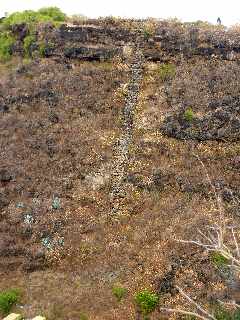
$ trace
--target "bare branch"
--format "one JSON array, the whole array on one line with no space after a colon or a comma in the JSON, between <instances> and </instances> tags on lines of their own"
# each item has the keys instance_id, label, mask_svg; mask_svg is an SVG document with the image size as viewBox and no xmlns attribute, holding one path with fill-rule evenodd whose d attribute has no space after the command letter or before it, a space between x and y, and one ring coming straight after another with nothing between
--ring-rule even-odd
<instances>
[{"instance_id":1,"label":"bare branch","mask_svg":"<svg viewBox=\"0 0 240 320\"><path fill-rule=\"evenodd\" d=\"M182 296L186 298L190 303L194 304L197 309L204 314L209 318L215 320L215 317L206 311L197 303L186 294L180 287L176 286L176 287Z\"/></svg>"},{"instance_id":2,"label":"bare branch","mask_svg":"<svg viewBox=\"0 0 240 320\"><path fill-rule=\"evenodd\" d=\"M189 240L182 240L178 239L180 240L175 240L182 243L194 244L198 246L202 247L206 249L207 248L211 249L211 248L215 250L216 249L216 245L209 245L195 241Z\"/></svg>"},{"instance_id":3,"label":"bare branch","mask_svg":"<svg viewBox=\"0 0 240 320\"><path fill-rule=\"evenodd\" d=\"M199 234L203 236L201 237L203 237L211 243L213 242L213 239L212 239L206 235L199 229L198 230Z\"/></svg>"},{"instance_id":4,"label":"bare branch","mask_svg":"<svg viewBox=\"0 0 240 320\"><path fill-rule=\"evenodd\" d=\"M239 247L237 241L233 228L231 228L231 230L234 242L236 247L237 257L240 257Z\"/></svg>"},{"instance_id":5,"label":"bare branch","mask_svg":"<svg viewBox=\"0 0 240 320\"><path fill-rule=\"evenodd\" d=\"M179 309L164 308L160 308L161 311L172 313L178 313L187 315L191 315L203 320L209 320L209 318L207 318L198 314L194 312L190 312L185 310Z\"/></svg>"}]
</instances>

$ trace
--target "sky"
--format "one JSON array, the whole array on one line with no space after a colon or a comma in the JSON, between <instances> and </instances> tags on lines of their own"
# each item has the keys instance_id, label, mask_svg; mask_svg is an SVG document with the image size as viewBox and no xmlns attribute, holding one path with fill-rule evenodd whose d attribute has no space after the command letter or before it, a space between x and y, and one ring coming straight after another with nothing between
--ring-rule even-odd
<instances>
[{"instance_id":1,"label":"sky","mask_svg":"<svg viewBox=\"0 0 240 320\"><path fill-rule=\"evenodd\" d=\"M212 23L216 23L218 17L220 17L224 25L229 26L235 24L240 23L240 0L197 0L140 0L70 0L0 0L0 15L3 16L5 12L11 13L11 12L29 9L35 10L47 6L56 6L60 8L69 15L76 14L82 14L89 17L110 16L132 17L141 18L151 17L160 18L177 18L183 21L198 21L196 20L208 21Z\"/></svg>"}]
</instances>

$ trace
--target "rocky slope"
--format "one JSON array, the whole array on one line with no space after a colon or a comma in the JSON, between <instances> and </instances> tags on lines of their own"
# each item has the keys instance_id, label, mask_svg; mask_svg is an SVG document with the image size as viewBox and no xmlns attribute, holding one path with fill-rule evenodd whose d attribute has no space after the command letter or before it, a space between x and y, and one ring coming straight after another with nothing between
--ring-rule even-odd
<instances>
[{"instance_id":1,"label":"rocky slope","mask_svg":"<svg viewBox=\"0 0 240 320\"><path fill-rule=\"evenodd\" d=\"M15 47L15 56L11 62L1 65L0 90L0 233L0 288L15 286L23 289L23 311L28 318L40 312L50 319L78 319L82 311L91 319L139 319L132 297L137 290L147 287L162 294L162 303L175 306L182 303L174 287L177 282L203 303L231 295L229 284L236 280L216 269L207 254L191 246L178 244L174 238L191 239L198 228L203 228L218 219L211 187L204 173L200 158L210 174L213 184L222 195L227 219L234 224L239 224L240 147L239 142L240 124L239 57L240 39L238 30L226 30L222 27L191 25L176 22L91 20L82 25L64 25L57 29L50 25L40 25L37 36L39 42L45 41L45 59L33 54L33 60L25 62L21 57L23 52L22 41L25 26L14 27L18 40ZM117 282L128 289L127 300L119 304L113 296L111 289ZM157 309L151 319L170 319Z\"/></svg>"}]
</instances>

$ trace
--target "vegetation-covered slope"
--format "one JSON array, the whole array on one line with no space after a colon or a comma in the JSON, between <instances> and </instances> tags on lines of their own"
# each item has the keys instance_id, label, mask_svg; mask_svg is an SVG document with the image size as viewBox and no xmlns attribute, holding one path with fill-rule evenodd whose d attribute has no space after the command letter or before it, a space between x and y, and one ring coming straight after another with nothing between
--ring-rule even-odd
<instances>
[{"instance_id":1,"label":"vegetation-covered slope","mask_svg":"<svg viewBox=\"0 0 240 320\"><path fill-rule=\"evenodd\" d=\"M60 26L50 23L36 23L6 24L10 17L3 20L1 37L8 37L13 40L9 47L9 54L1 65L0 90L0 184L0 275L0 289L15 287L22 289L22 311L28 318L42 312L50 319L84 319L84 313L90 319L138 319L149 314L152 319L179 319L184 317L164 313L160 307L181 307L185 303L175 286L181 287L209 310L216 309L217 300L238 300L238 278L219 257L189 244L178 243L176 239L194 240L198 229L203 230L219 221L219 213L216 209L214 190L221 195L227 224L238 225L239 215L240 154L239 135L240 126L239 91L239 30L225 30L223 26L211 26L203 23L183 24L177 21L132 21L116 19L69 21ZM210 186L205 168L211 177Z\"/></svg>"}]
</instances>

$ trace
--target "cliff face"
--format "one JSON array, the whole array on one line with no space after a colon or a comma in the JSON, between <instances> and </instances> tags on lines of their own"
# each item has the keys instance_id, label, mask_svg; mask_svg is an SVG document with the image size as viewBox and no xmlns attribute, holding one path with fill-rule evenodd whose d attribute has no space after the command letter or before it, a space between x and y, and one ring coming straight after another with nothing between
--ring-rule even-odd
<instances>
[{"instance_id":1,"label":"cliff face","mask_svg":"<svg viewBox=\"0 0 240 320\"><path fill-rule=\"evenodd\" d=\"M15 27L14 31L17 39L13 61L1 65L0 92L0 141L1 145L0 164L0 287L18 286L22 288L27 302L23 309L27 316L35 315L40 306L51 319L78 319L79 312L86 311L90 319L128 319L135 311L132 295L138 288L151 287L168 300L179 302L173 287L175 283L193 289L193 284L200 289L193 294L204 303L211 298L223 296L226 276L217 271L206 254L176 242L174 238L191 239L196 230L216 221L218 217L215 209L214 196L201 162L205 165L213 184L222 195L228 221L237 224L239 219L240 117L239 51L240 39L238 30L225 30L221 27L188 25L175 22L107 21L87 21L82 25L67 25L57 28L47 25L40 26L37 33L37 41L32 47L33 59L26 62L21 58L26 25ZM129 292L126 304L117 304L110 289L117 283L123 284ZM36 53L44 43L44 59ZM163 316L156 310L155 318Z\"/></svg>"},{"instance_id":2,"label":"cliff face","mask_svg":"<svg viewBox=\"0 0 240 320\"><path fill-rule=\"evenodd\" d=\"M163 56L174 56L180 54L186 57L201 56L212 58L220 58L226 60L239 60L240 46L240 32L237 28L227 29L222 26L216 26L196 24L184 24L175 22L137 21L106 21L90 20L81 25L64 24L59 28L55 28L51 25L44 25L40 26L37 32L38 40L43 40L47 42L52 42L53 46L52 50L48 54L49 56L62 55L71 58L75 58L78 53L79 58L92 60L107 59L117 54L123 55L123 47L129 43L140 42L146 59L152 61L162 61ZM21 41L27 33L27 27L23 24L12 28L17 38ZM91 56L89 51L89 56L84 55L84 50L91 50L91 47L98 49L102 48L102 55ZM108 56L107 51L112 49L112 55ZM73 57L70 52L71 48L73 51ZM77 54L74 49L80 50ZM81 47L83 52L81 53Z\"/></svg>"}]
</instances>

